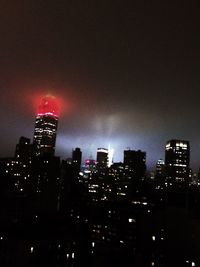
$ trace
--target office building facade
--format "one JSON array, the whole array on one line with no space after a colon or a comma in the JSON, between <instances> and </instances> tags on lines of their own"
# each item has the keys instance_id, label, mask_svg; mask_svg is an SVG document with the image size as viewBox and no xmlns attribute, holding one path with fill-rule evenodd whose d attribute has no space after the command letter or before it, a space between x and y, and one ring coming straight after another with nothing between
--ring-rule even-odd
<instances>
[{"instance_id":1,"label":"office building facade","mask_svg":"<svg viewBox=\"0 0 200 267\"><path fill-rule=\"evenodd\" d=\"M188 141L182 140L168 140L166 144L165 151L165 155L166 175L166 182L168 186L187 186L189 182L190 164L190 146Z\"/></svg>"},{"instance_id":2,"label":"office building facade","mask_svg":"<svg viewBox=\"0 0 200 267\"><path fill-rule=\"evenodd\" d=\"M58 124L59 108L56 99L52 96L47 96L42 99L40 104L38 110L35 123L34 137L33 142L35 146L35 152L36 156L53 156L55 152L56 137Z\"/></svg>"}]
</instances>

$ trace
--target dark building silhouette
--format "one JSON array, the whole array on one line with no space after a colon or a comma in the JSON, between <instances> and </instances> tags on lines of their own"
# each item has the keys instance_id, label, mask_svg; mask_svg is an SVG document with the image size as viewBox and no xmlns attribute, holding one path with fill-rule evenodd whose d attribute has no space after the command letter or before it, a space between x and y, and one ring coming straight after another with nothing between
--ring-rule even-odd
<instances>
[{"instance_id":1,"label":"dark building silhouette","mask_svg":"<svg viewBox=\"0 0 200 267\"><path fill-rule=\"evenodd\" d=\"M146 152L144 152L140 150L137 151L133 150L125 150L124 153L124 169L131 173L132 177L138 180L140 180L144 178L145 177L146 167Z\"/></svg>"},{"instance_id":2,"label":"dark building silhouette","mask_svg":"<svg viewBox=\"0 0 200 267\"><path fill-rule=\"evenodd\" d=\"M9 158L1 159L1 164L3 164L1 167L4 172L9 175L10 175L12 182L12 183L11 187L13 192L18 193L21 195L28 194L33 191L30 173L32 161L33 154L34 152L34 148L33 144L30 143L30 139L25 137L20 137L19 142L16 146L15 155L14 157Z\"/></svg>"},{"instance_id":3,"label":"dark building silhouette","mask_svg":"<svg viewBox=\"0 0 200 267\"><path fill-rule=\"evenodd\" d=\"M47 96L42 99L40 104L38 110L35 123L35 127L33 143L35 144L36 148L36 155L46 155L53 156L55 152L56 135L57 131L58 120L59 110L57 102L55 98L51 96Z\"/></svg>"},{"instance_id":4,"label":"dark building silhouette","mask_svg":"<svg viewBox=\"0 0 200 267\"><path fill-rule=\"evenodd\" d=\"M60 158L58 157L34 157L32 161L30 172L31 173L30 177L32 181L32 186L33 198L35 206L34 208L39 211L46 212L56 212L58 208L58 201L60 186Z\"/></svg>"},{"instance_id":5,"label":"dark building silhouette","mask_svg":"<svg viewBox=\"0 0 200 267\"><path fill-rule=\"evenodd\" d=\"M190 146L188 141L182 140L170 140L166 142L165 153L166 174L166 181L169 187L175 187L173 186L182 187L188 186L189 182L190 162Z\"/></svg>"},{"instance_id":6,"label":"dark building silhouette","mask_svg":"<svg viewBox=\"0 0 200 267\"><path fill-rule=\"evenodd\" d=\"M98 148L97 151L97 168L99 169L103 169L108 167L108 149L102 148Z\"/></svg>"},{"instance_id":7,"label":"dark building silhouette","mask_svg":"<svg viewBox=\"0 0 200 267\"><path fill-rule=\"evenodd\" d=\"M18 158L26 160L30 159L33 155L34 149L34 147L29 138L25 137L21 136L23 137L20 137L19 142L16 146L15 154L15 158Z\"/></svg>"},{"instance_id":8,"label":"dark building silhouette","mask_svg":"<svg viewBox=\"0 0 200 267\"><path fill-rule=\"evenodd\" d=\"M73 166L77 168L77 170L80 170L81 166L82 157L82 153L80 148L75 148L75 150L73 150L72 155L72 162Z\"/></svg>"}]
</instances>

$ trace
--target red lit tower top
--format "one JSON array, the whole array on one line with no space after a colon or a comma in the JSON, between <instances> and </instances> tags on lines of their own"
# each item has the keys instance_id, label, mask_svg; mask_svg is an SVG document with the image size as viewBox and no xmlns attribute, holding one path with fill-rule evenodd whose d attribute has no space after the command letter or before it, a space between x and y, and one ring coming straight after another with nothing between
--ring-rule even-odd
<instances>
[{"instance_id":1,"label":"red lit tower top","mask_svg":"<svg viewBox=\"0 0 200 267\"><path fill-rule=\"evenodd\" d=\"M48 95L43 98L42 98L38 108L37 115L39 116L48 115L58 117L59 115L59 105L57 100L54 96Z\"/></svg>"}]
</instances>

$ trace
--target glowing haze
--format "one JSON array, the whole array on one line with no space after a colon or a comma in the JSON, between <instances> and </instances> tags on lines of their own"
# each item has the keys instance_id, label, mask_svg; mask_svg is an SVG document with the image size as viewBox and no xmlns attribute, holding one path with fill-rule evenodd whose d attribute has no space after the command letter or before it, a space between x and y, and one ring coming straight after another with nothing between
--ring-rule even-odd
<instances>
[{"instance_id":1,"label":"glowing haze","mask_svg":"<svg viewBox=\"0 0 200 267\"><path fill-rule=\"evenodd\" d=\"M1 138L0 156L9 156L13 155L16 143L21 135L33 138L36 109L42 98L48 94L54 95L58 101L60 108L56 153L64 158L71 155L72 148L78 147L82 149L84 158L92 157L96 159L96 148L101 147L114 149L114 161L123 160L123 150L129 147L133 149L140 149L147 152L147 166L154 166L157 160L164 157L164 148L166 141L173 138L189 140L191 144L191 164L197 169L200 165L200 144L199 107L200 88L199 73L199 9L194 2L162 1L84 1L80 0L74 1L39 1L35 0L23 1L18 1L4 1L0 5L0 30L1 34L0 51L1 62L0 67L1 78L0 83L1 96L0 100Z\"/></svg>"},{"instance_id":2,"label":"glowing haze","mask_svg":"<svg viewBox=\"0 0 200 267\"><path fill-rule=\"evenodd\" d=\"M60 108L57 100L54 96L50 95L46 95L46 96L42 98L39 104L38 108L37 115L52 115L58 117L59 117Z\"/></svg>"}]
</instances>

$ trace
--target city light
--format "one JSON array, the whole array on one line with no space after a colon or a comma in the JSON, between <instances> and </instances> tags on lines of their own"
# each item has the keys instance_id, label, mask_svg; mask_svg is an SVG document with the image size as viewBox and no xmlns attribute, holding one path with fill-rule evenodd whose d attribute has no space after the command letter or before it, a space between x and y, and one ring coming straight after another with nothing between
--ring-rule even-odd
<instances>
[{"instance_id":1,"label":"city light","mask_svg":"<svg viewBox=\"0 0 200 267\"><path fill-rule=\"evenodd\" d=\"M47 115L54 116L58 117L59 115L60 109L58 101L54 96L48 95L44 97L40 100L38 107L38 111L37 112L38 116L42 116Z\"/></svg>"},{"instance_id":2,"label":"city light","mask_svg":"<svg viewBox=\"0 0 200 267\"><path fill-rule=\"evenodd\" d=\"M12 223L15 222L15 227L21 229L22 225L33 232L38 229L37 235L33 236L32 241L38 244L36 249L32 245L29 250L30 257L38 259L38 255L43 254L43 250L54 252L57 263L61 261L63 266L67 264L72 267L77 258L81 263L83 253L88 259L92 255L92 260L96 260L96 256L101 258L105 250L113 249L118 251L118 253L134 251L132 256L134 260L144 253L149 256L143 259L144 266L156 266L157 258L162 259L166 252L163 246L168 237L167 231L164 236L163 222L167 224L169 219L173 221L170 208L166 210L169 198L176 209L180 208L168 192L169 188L173 194L179 193L184 194L194 186L199 187L198 175L194 176L196 182L189 183L189 177L192 178L189 166L190 147L188 141L173 139L167 142L165 149L165 160L157 160L155 164L155 172L147 173L146 168L146 151L125 149L123 162L113 162L113 148L97 148L95 160L91 158L82 160L82 150L78 148L73 149L70 157L63 160L54 155L56 141L58 117L57 104L49 98L43 98L39 108L41 112L36 115L33 144L29 138L22 137L16 146L15 157L0 160L2 173L10 188L5 187L3 198L14 206ZM191 202L186 209L197 209L198 201L194 202L191 196L187 193L187 201ZM196 267L195 261L187 261L191 266ZM41 239L47 230L48 236L45 240ZM10 205L8 209L2 209L5 213L10 210ZM52 226L56 231L52 235ZM2 244L6 243L1 236ZM142 250L138 244L143 244ZM69 239L62 238L68 235ZM177 186L181 191L176 191Z\"/></svg>"}]
</instances>

